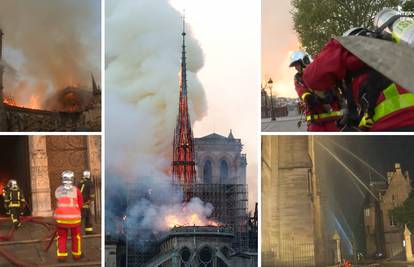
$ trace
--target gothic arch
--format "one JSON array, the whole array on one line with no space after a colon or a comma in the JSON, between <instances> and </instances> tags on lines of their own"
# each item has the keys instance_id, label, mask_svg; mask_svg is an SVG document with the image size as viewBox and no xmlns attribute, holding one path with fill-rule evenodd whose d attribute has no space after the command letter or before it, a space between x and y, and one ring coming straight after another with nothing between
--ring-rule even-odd
<instances>
[{"instance_id":1,"label":"gothic arch","mask_svg":"<svg viewBox=\"0 0 414 267\"><path fill-rule=\"evenodd\" d=\"M210 184L212 183L213 177L213 170L212 163L210 159L208 159L204 161L202 172L203 170L203 183Z\"/></svg>"}]
</instances>

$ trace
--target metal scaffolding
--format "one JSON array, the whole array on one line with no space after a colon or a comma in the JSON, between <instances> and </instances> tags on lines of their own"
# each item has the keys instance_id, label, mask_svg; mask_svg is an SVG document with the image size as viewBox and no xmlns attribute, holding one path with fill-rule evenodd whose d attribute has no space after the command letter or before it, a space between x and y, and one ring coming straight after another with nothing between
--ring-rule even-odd
<instances>
[{"instance_id":1,"label":"metal scaffolding","mask_svg":"<svg viewBox=\"0 0 414 267\"><path fill-rule=\"evenodd\" d=\"M236 251L246 251L249 249L249 245L248 222L249 218L247 210L248 196L248 192L247 185L241 184L195 184L184 186L184 192L188 195L199 198L203 201L212 204L214 208L211 218L216 220L225 225L228 225L232 227L234 231L234 239L232 243L232 248Z\"/></svg>"}]
</instances>

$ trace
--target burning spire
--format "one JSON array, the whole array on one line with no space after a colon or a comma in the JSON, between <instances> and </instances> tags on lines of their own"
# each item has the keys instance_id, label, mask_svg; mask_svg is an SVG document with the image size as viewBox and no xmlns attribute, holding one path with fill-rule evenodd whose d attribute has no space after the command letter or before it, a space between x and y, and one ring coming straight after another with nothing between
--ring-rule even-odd
<instances>
[{"instance_id":1,"label":"burning spire","mask_svg":"<svg viewBox=\"0 0 414 267\"><path fill-rule=\"evenodd\" d=\"M177 118L176 126L174 134L173 153L173 160L172 164L173 170L172 172L173 176L173 181L183 184L193 184L196 175L195 166L194 144L193 137L188 109L187 89L186 68L186 63L185 38L186 34L185 29L185 19L183 16L182 48L180 82L179 111Z\"/></svg>"}]
</instances>

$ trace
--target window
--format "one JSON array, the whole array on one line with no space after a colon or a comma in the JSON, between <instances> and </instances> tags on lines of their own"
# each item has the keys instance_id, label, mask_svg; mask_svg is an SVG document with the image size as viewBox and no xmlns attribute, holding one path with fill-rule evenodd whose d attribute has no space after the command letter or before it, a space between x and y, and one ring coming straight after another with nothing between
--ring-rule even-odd
<instances>
[{"instance_id":1,"label":"window","mask_svg":"<svg viewBox=\"0 0 414 267\"><path fill-rule=\"evenodd\" d=\"M207 160L204 165L203 172L204 183L209 184L213 183L212 182L212 165L210 160Z\"/></svg>"},{"instance_id":2,"label":"window","mask_svg":"<svg viewBox=\"0 0 414 267\"><path fill-rule=\"evenodd\" d=\"M225 184L227 182L228 176L228 165L226 161L224 160L222 160L220 164L220 182L221 184Z\"/></svg>"}]
</instances>

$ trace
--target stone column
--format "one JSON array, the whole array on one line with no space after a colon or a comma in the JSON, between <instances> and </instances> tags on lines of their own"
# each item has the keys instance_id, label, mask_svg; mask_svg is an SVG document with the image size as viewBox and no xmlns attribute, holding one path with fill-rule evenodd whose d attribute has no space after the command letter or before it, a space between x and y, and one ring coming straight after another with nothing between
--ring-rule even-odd
<instances>
[{"instance_id":1,"label":"stone column","mask_svg":"<svg viewBox=\"0 0 414 267\"><path fill-rule=\"evenodd\" d=\"M32 195L32 216L42 216L47 217L52 215L50 180L49 181L48 166L48 162L46 146L46 136L29 136L29 146L30 168L31 183Z\"/></svg>"},{"instance_id":2,"label":"stone column","mask_svg":"<svg viewBox=\"0 0 414 267\"><path fill-rule=\"evenodd\" d=\"M410 230L408 229L407 225L405 225L404 234L405 245L406 261L412 263L410 262L414 262L414 257L412 251L411 234Z\"/></svg>"},{"instance_id":3,"label":"stone column","mask_svg":"<svg viewBox=\"0 0 414 267\"><path fill-rule=\"evenodd\" d=\"M335 244L335 250L336 248L335 255L335 264L340 263L342 259L341 250L340 241L340 237L337 231L336 230L333 236L332 235L332 240L334 240Z\"/></svg>"},{"instance_id":4,"label":"stone column","mask_svg":"<svg viewBox=\"0 0 414 267\"><path fill-rule=\"evenodd\" d=\"M94 181L94 185L101 186L101 136L93 135L89 135L91 136L86 136L87 140L87 157L88 163L87 167L90 171L93 179L99 179L96 181ZM101 203L100 198L101 200L100 190L95 188L96 201L92 204L96 206L96 212L99 217L101 213ZM91 209L94 214L95 212L95 208L93 205Z\"/></svg>"}]
</instances>

